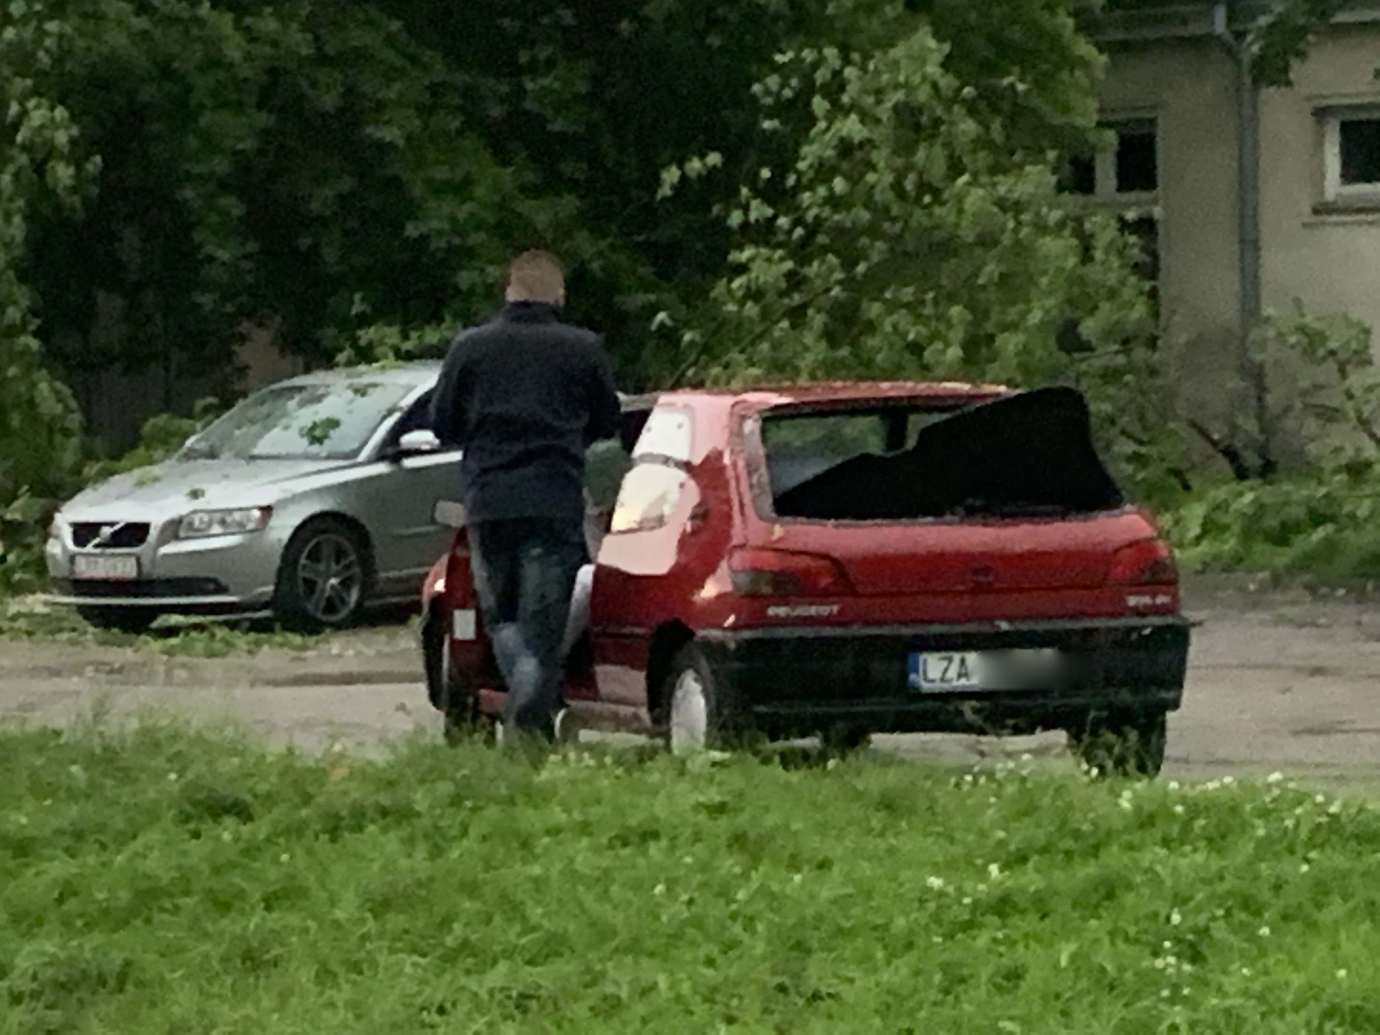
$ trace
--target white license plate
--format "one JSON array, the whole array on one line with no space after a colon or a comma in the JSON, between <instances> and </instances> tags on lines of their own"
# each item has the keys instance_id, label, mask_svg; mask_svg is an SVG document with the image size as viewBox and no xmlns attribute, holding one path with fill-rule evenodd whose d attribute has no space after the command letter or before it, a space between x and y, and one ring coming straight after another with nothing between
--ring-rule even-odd
<instances>
[{"instance_id":1,"label":"white license plate","mask_svg":"<svg viewBox=\"0 0 1380 1035\"><path fill-rule=\"evenodd\" d=\"M1057 649L1018 649L981 652L927 652L910 654L908 661L908 685L911 690L926 692L949 692L1017 690L1051 690L1065 678L1065 660Z\"/></svg>"},{"instance_id":2,"label":"white license plate","mask_svg":"<svg viewBox=\"0 0 1380 1035\"><path fill-rule=\"evenodd\" d=\"M136 580L139 576L138 558L134 556L120 555L78 554L73 559L72 574L75 579L118 581Z\"/></svg>"},{"instance_id":3,"label":"white license plate","mask_svg":"<svg viewBox=\"0 0 1380 1035\"><path fill-rule=\"evenodd\" d=\"M453 612L452 621L452 639L460 641L473 641L477 639L477 618L476 611L472 609L458 609Z\"/></svg>"},{"instance_id":4,"label":"white license plate","mask_svg":"<svg viewBox=\"0 0 1380 1035\"><path fill-rule=\"evenodd\" d=\"M980 656L978 652L929 652L910 654L908 662L908 682L911 690L950 692L981 689Z\"/></svg>"}]
</instances>

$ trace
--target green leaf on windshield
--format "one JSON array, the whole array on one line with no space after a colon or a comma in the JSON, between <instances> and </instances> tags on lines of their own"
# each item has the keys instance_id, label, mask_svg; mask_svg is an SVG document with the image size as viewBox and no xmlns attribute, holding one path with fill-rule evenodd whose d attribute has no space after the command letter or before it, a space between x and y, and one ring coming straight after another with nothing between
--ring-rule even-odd
<instances>
[{"instance_id":1,"label":"green leaf on windshield","mask_svg":"<svg viewBox=\"0 0 1380 1035\"><path fill-rule=\"evenodd\" d=\"M341 425L341 421L334 417L328 417L313 422L303 427L301 431L302 437L311 445L317 447L324 446L331 436Z\"/></svg>"}]
</instances>

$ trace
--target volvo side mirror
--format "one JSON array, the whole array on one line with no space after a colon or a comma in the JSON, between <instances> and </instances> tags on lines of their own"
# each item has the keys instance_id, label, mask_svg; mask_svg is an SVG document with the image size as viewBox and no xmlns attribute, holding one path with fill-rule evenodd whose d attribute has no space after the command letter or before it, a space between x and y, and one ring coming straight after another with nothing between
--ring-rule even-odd
<instances>
[{"instance_id":1,"label":"volvo side mirror","mask_svg":"<svg viewBox=\"0 0 1380 1035\"><path fill-rule=\"evenodd\" d=\"M431 430L422 429L412 431L405 434L398 440L397 451L400 455L413 455L434 453L440 451L441 445L435 434Z\"/></svg>"}]
</instances>

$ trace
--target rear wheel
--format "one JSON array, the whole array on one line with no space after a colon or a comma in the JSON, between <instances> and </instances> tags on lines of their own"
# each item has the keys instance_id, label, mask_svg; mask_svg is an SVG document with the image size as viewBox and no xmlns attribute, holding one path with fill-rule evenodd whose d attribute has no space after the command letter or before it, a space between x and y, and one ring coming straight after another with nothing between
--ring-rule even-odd
<instances>
[{"instance_id":1,"label":"rear wheel","mask_svg":"<svg viewBox=\"0 0 1380 1035\"><path fill-rule=\"evenodd\" d=\"M475 739L491 742L495 739L495 721L480 712L477 695L457 678L451 662L449 627L444 615L433 610L423 628L422 643L428 693L431 705L444 715L444 740L453 745Z\"/></svg>"},{"instance_id":2,"label":"rear wheel","mask_svg":"<svg viewBox=\"0 0 1380 1035\"><path fill-rule=\"evenodd\" d=\"M668 746L673 754L684 756L710 749L729 749L749 746L757 739L750 720L736 707L734 699L719 682L696 645L692 643L682 648L672 660L664 685L663 695Z\"/></svg>"},{"instance_id":3,"label":"rear wheel","mask_svg":"<svg viewBox=\"0 0 1380 1035\"><path fill-rule=\"evenodd\" d=\"M280 620L291 627L312 631L346 627L357 618L368 590L371 573L367 544L362 534L349 524L336 518L322 517L310 520L294 533L280 561L274 609Z\"/></svg>"},{"instance_id":4,"label":"rear wheel","mask_svg":"<svg viewBox=\"0 0 1380 1035\"><path fill-rule=\"evenodd\" d=\"M1082 762L1102 776L1118 775L1152 778L1160 773L1165 758L1167 735L1167 717L1163 711L1148 715L1126 716L1094 716L1082 727L1069 731L1070 746Z\"/></svg>"},{"instance_id":5,"label":"rear wheel","mask_svg":"<svg viewBox=\"0 0 1380 1035\"><path fill-rule=\"evenodd\" d=\"M78 607L78 615L87 623L98 629L134 634L141 634L147 631L160 616L160 612L151 608L109 607Z\"/></svg>"}]
</instances>

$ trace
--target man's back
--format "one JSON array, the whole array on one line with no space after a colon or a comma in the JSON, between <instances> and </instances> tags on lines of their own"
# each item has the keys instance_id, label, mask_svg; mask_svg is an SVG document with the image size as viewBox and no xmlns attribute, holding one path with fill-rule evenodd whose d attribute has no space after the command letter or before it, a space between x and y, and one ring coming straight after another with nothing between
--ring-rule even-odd
<instances>
[{"instance_id":1,"label":"man's back","mask_svg":"<svg viewBox=\"0 0 1380 1035\"><path fill-rule=\"evenodd\" d=\"M464 500L471 522L543 517L578 523L583 519L583 452L590 442L617 434L620 409L607 357L595 333L560 323L556 307L534 301L509 303L495 320L461 333L445 363L434 401L433 425L440 439L463 447Z\"/></svg>"}]
</instances>

